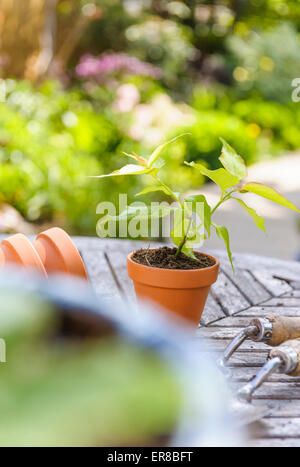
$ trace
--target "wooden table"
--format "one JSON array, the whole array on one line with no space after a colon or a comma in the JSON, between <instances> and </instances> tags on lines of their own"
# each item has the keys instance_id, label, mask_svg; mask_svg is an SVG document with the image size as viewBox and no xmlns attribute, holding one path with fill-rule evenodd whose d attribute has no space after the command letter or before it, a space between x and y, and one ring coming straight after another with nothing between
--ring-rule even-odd
<instances>
[{"instance_id":1,"label":"wooden table","mask_svg":"<svg viewBox=\"0 0 300 467\"><path fill-rule=\"evenodd\" d=\"M218 281L212 288L197 334L202 339L216 352L222 352L231 339L246 325L252 317L263 317L274 313L290 316L300 316L300 263L291 262L245 254L233 255L237 274L233 277L225 251L209 251L221 260L221 268ZM254 404L268 403L271 409L268 415L255 428L255 446L300 446L300 378L290 378L284 375L274 375L255 395ZM90 280L96 291L105 301L118 297L123 300L134 300L133 286L126 273L126 255L131 251L146 245L142 243L122 240L103 240L95 238L74 237L74 240L78 247L86 264ZM268 347L264 344L247 341L232 358L233 376L236 382L240 385L250 380L257 372L259 367L265 363Z\"/></svg>"}]
</instances>

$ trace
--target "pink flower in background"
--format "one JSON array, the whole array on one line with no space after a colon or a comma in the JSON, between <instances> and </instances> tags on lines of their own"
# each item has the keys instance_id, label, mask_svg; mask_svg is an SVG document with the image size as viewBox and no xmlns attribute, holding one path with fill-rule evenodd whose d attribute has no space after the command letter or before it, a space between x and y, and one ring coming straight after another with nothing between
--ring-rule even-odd
<instances>
[{"instance_id":1,"label":"pink flower in background","mask_svg":"<svg viewBox=\"0 0 300 467\"><path fill-rule=\"evenodd\" d=\"M157 145L162 143L166 139L166 135L170 134L176 127L181 129L183 125L192 125L195 123L196 119L195 111L186 104L174 103L170 97L163 93L155 95L150 102L136 105L133 110L132 122L129 131L130 136L134 139L140 141L145 146L153 147L153 145Z\"/></svg>"},{"instance_id":2,"label":"pink flower in background","mask_svg":"<svg viewBox=\"0 0 300 467\"><path fill-rule=\"evenodd\" d=\"M96 78L101 79L103 76L123 71L129 74L152 77L154 79L159 79L162 77L162 73L161 69L150 64L142 61L136 58L123 53L114 53L110 54L107 54L97 57L87 54L81 57L80 61L76 68L77 75L81 78Z\"/></svg>"},{"instance_id":3,"label":"pink flower in background","mask_svg":"<svg viewBox=\"0 0 300 467\"><path fill-rule=\"evenodd\" d=\"M140 98L140 94L137 88L133 84L129 84L124 84L120 86L117 90L117 97L113 105L114 110L121 113L131 112L139 102Z\"/></svg>"}]
</instances>

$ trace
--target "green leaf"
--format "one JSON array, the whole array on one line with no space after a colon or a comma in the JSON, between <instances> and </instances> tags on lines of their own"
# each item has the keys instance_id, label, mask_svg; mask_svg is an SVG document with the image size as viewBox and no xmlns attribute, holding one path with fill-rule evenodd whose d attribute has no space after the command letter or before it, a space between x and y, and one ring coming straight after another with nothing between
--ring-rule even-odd
<instances>
[{"instance_id":1,"label":"green leaf","mask_svg":"<svg viewBox=\"0 0 300 467\"><path fill-rule=\"evenodd\" d=\"M159 158L163 151L167 146L183 136L190 134L188 133L184 133L172 139L157 147L151 155L148 161L148 167L152 167L156 160Z\"/></svg>"},{"instance_id":2,"label":"green leaf","mask_svg":"<svg viewBox=\"0 0 300 467\"><path fill-rule=\"evenodd\" d=\"M134 164L129 164L122 167L122 168L111 173L97 176L92 176L92 178L103 178L117 176L127 175L148 174L154 173L158 171L160 169L156 168L152 168L146 167L147 168Z\"/></svg>"},{"instance_id":3,"label":"green leaf","mask_svg":"<svg viewBox=\"0 0 300 467\"><path fill-rule=\"evenodd\" d=\"M185 255L194 259L198 259L197 258L193 252L193 248L187 247L186 244L184 244L181 250ZM171 231L171 236L174 243L178 248L181 244L182 240L182 238L176 237L174 235L174 231L175 230Z\"/></svg>"},{"instance_id":4,"label":"green leaf","mask_svg":"<svg viewBox=\"0 0 300 467\"><path fill-rule=\"evenodd\" d=\"M255 182L249 182L242 187L239 191L242 192L250 192L262 197L270 200L278 204L300 213L300 211L292 202L288 201L286 197L279 193L274 189L272 187Z\"/></svg>"},{"instance_id":5,"label":"green leaf","mask_svg":"<svg viewBox=\"0 0 300 467\"><path fill-rule=\"evenodd\" d=\"M236 198L233 197L232 199L236 199L240 204L252 217L254 221L256 226L265 232L265 221L263 217L257 214L257 212L252 208L245 204L243 200Z\"/></svg>"},{"instance_id":6,"label":"green leaf","mask_svg":"<svg viewBox=\"0 0 300 467\"><path fill-rule=\"evenodd\" d=\"M139 163L139 165L145 166L146 168L147 164L147 160L142 157L137 155L138 154L129 154L125 152L123 152L123 156L124 155L135 160Z\"/></svg>"},{"instance_id":7,"label":"green leaf","mask_svg":"<svg viewBox=\"0 0 300 467\"><path fill-rule=\"evenodd\" d=\"M223 145L221 155L219 158L220 161L227 171L234 176L239 178L240 180L246 177L247 171L245 163L242 157L236 153L236 152L224 139L220 138Z\"/></svg>"},{"instance_id":8,"label":"green leaf","mask_svg":"<svg viewBox=\"0 0 300 467\"><path fill-rule=\"evenodd\" d=\"M206 231L208 235L208 238L210 238L211 222L211 209L207 201L205 196L201 194L197 194L199 195L192 195L186 198L185 198L184 202L192 203L192 211L198 214L200 218L204 225ZM204 208L204 210L200 209L197 210L197 203L202 203Z\"/></svg>"},{"instance_id":9,"label":"green leaf","mask_svg":"<svg viewBox=\"0 0 300 467\"><path fill-rule=\"evenodd\" d=\"M161 191L170 196L170 194L168 190L163 186L149 186L151 187L147 187L135 195L136 196L138 196L143 195L148 193L153 192Z\"/></svg>"},{"instance_id":10,"label":"green leaf","mask_svg":"<svg viewBox=\"0 0 300 467\"><path fill-rule=\"evenodd\" d=\"M226 227L224 226L220 226L214 223L211 224L214 226L214 227L219 238L223 240L225 244L228 256L233 272L234 274L234 268L232 258L232 253L230 248L229 233Z\"/></svg>"},{"instance_id":11,"label":"green leaf","mask_svg":"<svg viewBox=\"0 0 300 467\"><path fill-rule=\"evenodd\" d=\"M166 165L166 161L162 159L158 159L152 166L152 168L156 168L160 169L164 167Z\"/></svg>"},{"instance_id":12,"label":"green leaf","mask_svg":"<svg viewBox=\"0 0 300 467\"><path fill-rule=\"evenodd\" d=\"M222 168L215 170L210 170L201 164L193 162L189 163L185 161L185 164L195 168L201 172L201 174L206 176L219 185L223 192L227 189L238 184L240 180L239 178L231 174Z\"/></svg>"},{"instance_id":13,"label":"green leaf","mask_svg":"<svg viewBox=\"0 0 300 467\"><path fill-rule=\"evenodd\" d=\"M193 248L190 248L185 245L184 245L181 251L182 252L187 256L193 259L198 259L195 255L193 251Z\"/></svg>"}]
</instances>

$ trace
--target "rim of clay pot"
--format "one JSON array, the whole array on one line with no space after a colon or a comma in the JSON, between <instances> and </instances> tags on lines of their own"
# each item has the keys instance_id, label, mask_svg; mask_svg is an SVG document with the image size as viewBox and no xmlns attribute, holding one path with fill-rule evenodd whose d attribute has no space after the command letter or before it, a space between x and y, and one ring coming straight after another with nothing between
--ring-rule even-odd
<instances>
[{"instance_id":1,"label":"rim of clay pot","mask_svg":"<svg viewBox=\"0 0 300 467\"><path fill-rule=\"evenodd\" d=\"M21 234L16 234L5 239L1 242L2 250L5 258L5 262L14 262L23 266L33 268L39 270L47 278L47 273L43 264L37 252L29 240L25 235ZM10 261L6 254L6 249L8 249L8 256L13 255L16 259L16 261Z\"/></svg>"},{"instance_id":2,"label":"rim of clay pot","mask_svg":"<svg viewBox=\"0 0 300 467\"><path fill-rule=\"evenodd\" d=\"M127 262L128 274L131 279L137 282L158 287L180 289L205 287L210 285L217 280L220 263L218 259L209 254L196 251L210 258L215 261L215 264L206 268L182 270L178 269L167 269L143 265L132 260L134 251L127 256ZM152 250L157 250L160 248L152 248Z\"/></svg>"},{"instance_id":3,"label":"rim of clay pot","mask_svg":"<svg viewBox=\"0 0 300 467\"><path fill-rule=\"evenodd\" d=\"M37 236L35 241L37 242L41 239L45 239L47 242L48 240L57 252L63 262L66 272L74 275L82 277L88 280L88 278L85 266L81 256L76 246L69 235L62 229L57 227L54 227L42 232Z\"/></svg>"}]
</instances>

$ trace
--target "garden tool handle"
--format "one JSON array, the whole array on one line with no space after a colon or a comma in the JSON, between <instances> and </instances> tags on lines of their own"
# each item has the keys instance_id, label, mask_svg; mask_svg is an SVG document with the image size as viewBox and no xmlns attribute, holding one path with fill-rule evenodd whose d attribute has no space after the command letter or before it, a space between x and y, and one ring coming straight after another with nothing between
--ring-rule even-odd
<instances>
[{"instance_id":1,"label":"garden tool handle","mask_svg":"<svg viewBox=\"0 0 300 467\"><path fill-rule=\"evenodd\" d=\"M264 382L268 380L269 376L276 371L291 376L300 376L300 338L289 340L271 350L268 357L268 361L266 363L252 380L241 388L238 392L238 398L244 401L251 402L254 393Z\"/></svg>"},{"instance_id":2,"label":"garden tool handle","mask_svg":"<svg viewBox=\"0 0 300 467\"><path fill-rule=\"evenodd\" d=\"M252 330L251 332L248 332L248 338L256 342L263 342L273 347L280 345L289 340L300 338L300 318L280 316L278 315L271 315L264 318L253 318L245 330ZM255 328L255 332L253 332L253 326Z\"/></svg>"},{"instance_id":3,"label":"garden tool handle","mask_svg":"<svg viewBox=\"0 0 300 467\"><path fill-rule=\"evenodd\" d=\"M298 339L288 340L278 347L271 350L269 354L269 358L272 359L279 357L282 363L280 368L280 372L287 374L290 376L300 376L300 338L296 338Z\"/></svg>"},{"instance_id":4,"label":"garden tool handle","mask_svg":"<svg viewBox=\"0 0 300 467\"><path fill-rule=\"evenodd\" d=\"M288 317L275 315L271 315L265 318L254 318L247 327L242 330L230 343L225 350L222 357L218 361L219 366L225 373L227 375L228 370L226 366L233 353L240 347L245 340L249 339L256 342L264 342L273 347L279 346L283 343L290 340L300 338L300 317Z\"/></svg>"},{"instance_id":5,"label":"garden tool handle","mask_svg":"<svg viewBox=\"0 0 300 467\"><path fill-rule=\"evenodd\" d=\"M267 341L268 345L273 346L277 346L288 341L300 338L300 317L289 317L274 315L267 317L267 319L272 325L272 330L271 334L272 334L271 338Z\"/></svg>"},{"instance_id":6,"label":"garden tool handle","mask_svg":"<svg viewBox=\"0 0 300 467\"><path fill-rule=\"evenodd\" d=\"M244 401L251 402L254 392L266 381L267 381L270 375L277 371L290 376L300 376L300 338L297 339L289 340L271 350L266 363L252 380L241 388L238 392L238 398Z\"/></svg>"}]
</instances>

